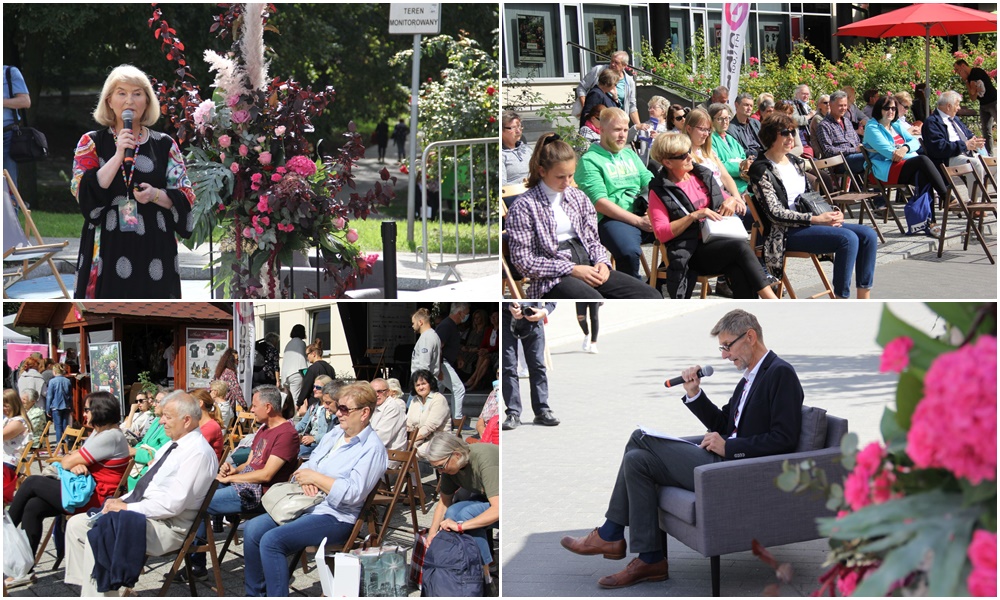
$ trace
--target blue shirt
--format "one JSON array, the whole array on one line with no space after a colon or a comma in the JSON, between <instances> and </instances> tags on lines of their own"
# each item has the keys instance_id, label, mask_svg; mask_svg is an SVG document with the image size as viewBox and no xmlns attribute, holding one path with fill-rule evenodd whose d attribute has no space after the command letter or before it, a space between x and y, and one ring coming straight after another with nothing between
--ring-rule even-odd
<instances>
[{"instance_id":1,"label":"blue shirt","mask_svg":"<svg viewBox=\"0 0 1000 600\"><path fill-rule=\"evenodd\" d=\"M72 407L70 405L71 393L71 383L69 379L63 376L55 376L49 381L46 396L46 407L47 411L68 409Z\"/></svg>"},{"instance_id":2,"label":"blue shirt","mask_svg":"<svg viewBox=\"0 0 1000 600\"><path fill-rule=\"evenodd\" d=\"M332 450L345 434L341 427L334 427L323 437L303 467L335 479L325 501L307 510L307 514L330 515L345 523L352 523L356 521L368 495L384 474L387 467L387 453L380 439L371 427L367 426L362 432L336 450Z\"/></svg>"},{"instance_id":3,"label":"blue shirt","mask_svg":"<svg viewBox=\"0 0 1000 600\"><path fill-rule=\"evenodd\" d=\"M28 94L29 92L21 73L16 67L9 67L4 64L3 98L12 98L19 94ZM3 125L5 127L15 122L14 110L5 107L3 110ZM9 68L11 82L13 89L8 88L6 72Z\"/></svg>"}]
</instances>

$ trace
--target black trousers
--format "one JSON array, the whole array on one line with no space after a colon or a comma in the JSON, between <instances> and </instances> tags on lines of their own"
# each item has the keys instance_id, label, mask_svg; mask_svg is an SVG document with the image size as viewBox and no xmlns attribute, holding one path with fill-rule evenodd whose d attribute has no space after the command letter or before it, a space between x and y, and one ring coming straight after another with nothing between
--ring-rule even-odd
<instances>
[{"instance_id":1,"label":"black trousers","mask_svg":"<svg viewBox=\"0 0 1000 600\"><path fill-rule=\"evenodd\" d=\"M736 299L758 299L758 292L767 285L760 263L746 241L733 239L718 239L707 243L700 243L689 261L689 267L699 274L710 275L721 273L725 275Z\"/></svg>"},{"instance_id":2,"label":"black trousers","mask_svg":"<svg viewBox=\"0 0 1000 600\"><path fill-rule=\"evenodd\" d=\"M694 486L693 472L696 466L721 462L723 458L709 451L687 443L647 436L640 430L634 430L626 446L606 515L607 519L617 524L629 527L629 549L635 553L659 551L661 547L658 519L658 486L673 486L693 490Z\"/></svg>"},{"instance_id":3,"label":"black trousers","mask_svg":"<svg viewBox=\"0 0 1000 600\"><path fill-rule=\"evenodd\" d=\"M607 281L596 288L577 278L569 275L562 277L559 283L547 292L542 298L552 299L662 299L661 294L641 280L628 275L620 271L612 270Z\"/></svg>"},{"instance_id":4,"label":"black trousers","mask_svg":"<svg viewBox=\"0 0 1000 600\"><path fill-rule=\"evenodd\" d=\"M524 356L529 372L530 395L532 410L536 416L540 416L543 410L549 410L547 372L544 360L544 327L540 324L531 328L531 332L521 340ZM520 416L522 412L522 406L520 394L520 385L517 372L518 356L517 340L511 333L510 323L513 319L508 309L508 305L504 304L501 309L503 329L502 394L507 406L506 414Z\"/></svg>"},{"instance_id":5,"label":"black trousers","mask_svg":"<svg viewBox=\"0 0 1000 600\"><path fill-rule=\"evenodd\" d=\"M44 519L64 514L61 496L61 484L59 480L39 475L26 478L17 491L9 507L9 513L14 525L20 525L27 535L33 553L36 553L41 540Z\"/></svg>"},{"instance_id":6,"label":"black trousers","mask_svg":"<svg viewBox=\"0 0 1000 600\"><path fill-rule=\"evenodd\" d=\"M602 303L598 302L576 302L576 311L579 325L586 336L590 336L591 342L596 342L599 331L599 310ZM591 327L588 327L587 318L588 310L589 312Z\"/></svg>"},{"instance_id":7,"label":"black trousers","mask_svg":"<svg viewBox=\"0 0 1000 600\"><path fill-rule=\"evenodd\" d=\"M918 155L904 161L899 173L898 182L921 186L928 183L933 187L941 199L945 198L947 194L947 187L940 173L931 160L926 155ZM930 205L931 213L931 220L936 222L936 202L931 201Z\"/></svg>"}]
</instances>

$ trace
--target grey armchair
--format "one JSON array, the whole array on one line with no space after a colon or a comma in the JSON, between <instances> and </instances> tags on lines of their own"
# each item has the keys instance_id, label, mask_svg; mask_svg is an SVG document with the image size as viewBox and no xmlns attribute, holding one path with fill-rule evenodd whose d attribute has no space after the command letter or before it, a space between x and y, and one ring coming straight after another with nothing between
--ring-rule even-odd
<instances>
[{"instance_id":1,"label":"grey armchair","mask_svg":"<svg viewBox=\"0 0 1000 600\"><path fill-rule=\"evenodd\" d=\"M797 452L788 454L727 461L696 467L694 475L694 491L673 487L662 487L659 491L659 525L663 535L663 547L666 552L668 534L704 556L710 557L713 596L720 596L720 555L750 550L753 539L768 547L820 538L815 521L816 517L833 516L825 507L825 499L809 493L799 494L786 493L776 488L775 479L780 473L783 460L797 461L811 459L826 471L830 482L840 482L846 474L840 463L840 441L848 431L848 422L815 407L803 407L803 429ZM700 442L700 436L691 440Z\"/></svg>"}]
</instances>

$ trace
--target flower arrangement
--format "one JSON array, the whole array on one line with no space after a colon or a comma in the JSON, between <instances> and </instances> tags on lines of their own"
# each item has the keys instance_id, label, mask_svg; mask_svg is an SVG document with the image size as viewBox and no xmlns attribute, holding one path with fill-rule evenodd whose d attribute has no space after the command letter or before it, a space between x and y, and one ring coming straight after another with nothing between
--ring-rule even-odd
<instances>
[{"instance_id":1,"label":"flower arrangement","mask_svg":"<svg viewBox=\"0 0 1000 600\"><path fill-rule=\"evenodd\" d=\"M372 270L376 256L365 256L353 245L358 237L349 219L365 219L392 198L395 179L383 168L380 182L364 195L343 189L355 187L351 168L364 153L361 137L352 122L335 157L312 158L317 153L307 134L315 133L312 123L336 97L331 87L317 92L295 81L269 77L263 36L276 6L260 4L222 4L225 12L215 17L212 29L222 39L232 35L232 48L224 54L206 50L203 57L216 77L209 98L191 80L183 45L156 5L150 22L168 60L178 64L175 84L158 83L157 90L163 110L181 143L188 145L187 166L197 199L193 211L197 226L189 242L192 246L209 241L219 227L224 228L218 283L228 295L282 297L278 275L282 265L291 265L295 254L318 248L327 277L333 279L334 295L339 296Z\"/></svg>"},{"instance_id":2,"label":"flower arrangement","mask_svg":"<svg viewBox=\"0 0 1000 600\"><path fill-rule=\"evenodd\" d=\"M816 487L829 493L827 507L838 516L819 520L820 533L830 538L829 570L820 578L820 587L813 595L884 596L888 594L945 596L964 595L996 597L997 451L997 373L996 304L929 303L929 307L949 324L944 338L933 338L896 317L888 308L884 309L877 341L884 346L880 371L899 374L895 411L886 407L881 423L882 441L873 442L858 451L856 434L847 434L842 442L843 464L848 473L843 483L826 485L826 474L808 466L786 464L777 484L782 489L801 492Z\"/></svg>"}]
</instances>

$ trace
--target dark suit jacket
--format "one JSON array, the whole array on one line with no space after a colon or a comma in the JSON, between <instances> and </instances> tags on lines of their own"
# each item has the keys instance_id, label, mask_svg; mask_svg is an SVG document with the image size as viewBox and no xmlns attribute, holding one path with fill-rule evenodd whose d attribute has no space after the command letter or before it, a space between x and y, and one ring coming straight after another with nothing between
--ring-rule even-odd
<instances>
[{"instance_id":1,"label":"dark suit jacket","mask_svg":"<svg viewBox=\"0 0 1000 600\"><path fill-rule=\"evenodd\" d=\"M924 120L921 131L923 139L923 147L927 156L937 165L947 162L951 158L967 152L966 146L960 141L949 142L949 131L950 125L943 120L937 110L933 110L929 116ZM968 139L973 139L973 134L958 118L954 119L959 125Z\"/></svg>"},{"instance_id":2,"label":"dark suit jacket","mask_svg":"<svg viewBox=\"0 0 1000 600\"><path fill-rule=\"evenodd\" d=\"M736 438L725 440L726 459L748 458L793 452L798 444L801 427L801 413L804 397L803 390L793 367L771 351L763 359L747 399ZM710 430L718 433L727 439L734 429L735 410L739 403L746 380L742 378L728 404L720 409L711 402L703 389L698 399L686 405L699 420Z\"/></svg>"},{"instance_id":3,"label":"dark suit jacket","mask_svg":"<svg viewBox=\"0 0 1000 600\"><path fill-rule=\"evenodd\" d=\"M602 90L596 85L586 96L583 108L580 117L580 128L585 125L590 112L597 105L603 104L605 106L611 108L617 108L618 106L613 97Z\"/></svg>"}]
</instances>

